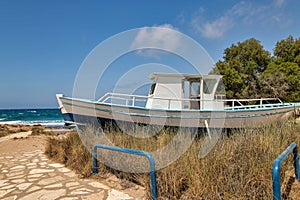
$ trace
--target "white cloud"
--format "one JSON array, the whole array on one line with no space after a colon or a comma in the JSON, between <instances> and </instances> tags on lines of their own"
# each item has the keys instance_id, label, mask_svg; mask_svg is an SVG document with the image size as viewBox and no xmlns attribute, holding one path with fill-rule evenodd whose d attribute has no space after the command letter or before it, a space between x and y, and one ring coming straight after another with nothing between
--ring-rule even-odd
<instances>
[{"instance_id":1,"label":"white cloud","mask_svg":"<svg viewBox=\"0 0 300 200\"><path fill-rule=\"evenodd\" d=\"M164 49L175 50L179 44L180 38L179 34L178 34L173 30L176 30L172 25L168 24L164 24L164 25L149 27L145 27L140 30L137 35L132 45L133 48L144 47L142 46L149 47L158 47Z\"/></svg>"},{"instance_id":2,"label":"white cloud","mask_svg":"<svg viewBox=\"0 0 300 200\"><path fill-rule=\"evenodd\" d=\"M198 18L192 21L192 25L197 32L201 33L204 37L209 38L217 38L222 37L227 30L232 26L231 20L227 17L225 16L223 16L211 22L205 22L203 25L201 22L201 18Z\"/></svg>"},{"instance_id":3,"label":"white cloud","mask_svg":"<svg viewBox=\"0 0 300 200\"><path fill-rule=\"evenodd\" d=\"M196 32L201 34L204 38L219 38L225 35L231 28L237 24L245 24L243 25L258 24L265 25L276 24L280 26L279 22L280 23L285 16L281 10L286 0L273 0L273 3L269 4L257 5L250 1L242 1L234 5L226 11L218 18L210 20L205 20L204 16L205 12L203 8L201 8L201 12L198 12L192 20L191 22L191 26Z\"/></svg>"},{"instance_id":4,"label":"white cloud","mask_svg":"<svg viewBox=\"0 0 300 200\"><path fill-rule=\"evenodd\" d=\"M148 57L159 58L159 54L157 50L160 49L166 51L174 52L179 46L180 45L181 37L180 35L172 25L168 24L164 24L164 25L149 27L145 27L140 30L134 40L131 46L132 49L142 49L137 52L140 54Z\"/></svg>"}]
</instances>

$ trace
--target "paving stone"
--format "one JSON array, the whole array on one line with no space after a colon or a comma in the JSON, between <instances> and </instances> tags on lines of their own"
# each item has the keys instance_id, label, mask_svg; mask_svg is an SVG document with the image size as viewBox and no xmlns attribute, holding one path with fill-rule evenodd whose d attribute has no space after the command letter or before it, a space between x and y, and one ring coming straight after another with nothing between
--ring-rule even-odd
<instances>
[{"instance_id":1,"label":"paving stone","mask_svg":"<svg viewBox=\"0 0 300 200\"><path fill-rule=\"evenodd\" d=\"M66 191L65 189L53 190L47 190L44 189L37 191L27 195L19 199L22 200L31 200L35 199L42 200L54 200L60 197L65 195Z\"/></svg>"},{"instance_id":2,"label":"paving stone","mask_svg":"<svg viewBox=\"0 0 300 200\"><path fill-rule=\"evenodd\" d=\"M49 189L52 188L59 188L63 187L62 183L58 183L56 184L48 185L43 188Z\"/></svg>"},{"instance_id":3,"label":"paving stone","mask_svg":"<svg viewBox=\"0 0 300 200\"><path fill-rule=\"evenodd\" d=\"M16 180L11 180L12 183L24 183L25 181L25 179L14 179Z\"/></svg>"},{"instance_id":4,"label":"paving stone","mask_svg":"<svg viewBox=\"0 0 300 200\"><path fill-rule=\"evenodd\" d=\"M79 198L77 197L67 197L63 198L60 198L60 200L77 200Z\"/></svg>"},{"instance_id":5,"label":"paving stone","mask_svg":"<svg viewBox=\"0 0 300 200\"><path fill-rule=\"evenodd\" d=\"M10 184L8 185L7 185L3 187L0 188L1 190L5 190L13 188L17 185L15 184Z\"/></svg>"},{"instance_id":6,"label":"paving stone","mask_svg":"<svg viewBox=\"0 0 300 200\"><path fill-rule=\"evenodd\" d=\"M0 180L0 187L5 183L9 180Z\"/></svg>"},{"instance_id":7,"label":"paving stone","mask_svg":"<svg viewBox=\"0 0 300 200\"><path fill-rule=\"evenodd\" d=\"M38 178L32 178L27 180L30 182L34 182L40 179Z\"/></svg>"},{"instance_id":8,"label":"paving stone","mask_svg":"<svg viewBox=\"0 0 300 200\"><path fill-rule=\"evenodd\" d=\"M38 164L34 163L30 163L26 164L26 166L36 166Z\"/></svg>"},{"instance_id":9,"label":"paving stone","mask_svg":"<svg viewBox=\"0 0 300 200\"><path fill-rule=\"evenodd\" d=\"M16 186L19 190L23 191L21 190L25 190L33 184L31 183L23 183Z\"/></svg>"},{"instance_id":10,"label":"paving stone","mask_svg":"<svg viewBox=\"0 0 300 200\"><path fill-rule=\"evenodd\" d=\"M37 168L39 169L33 169L28 173L30 174L45 173L53 172L55 170L53 169L43 169Z\"/></svg>"},{"instance_id":11,"label":"paving stone","mask_svg":"<svg viewBox=\"0 0 300 200\"><path fill-rule=\"evenodd\" d=\"M67 188L74 186L76 186L81 185L77 182L69 182L65 184Z\"/></svg>"},{"instance_id":12,"label":"paving stone","mask_svg":"<svg viewBox=\"0 0 300 200\"><path fill-rule=\"evenodd\" d=\"M8 194L14 190L15 189L10 189L6 190L0 190L0 199L6 195L7 194Z\"/></svg>"},{"instance_id":13,"label":"paving stone","mask_svg":"<svg viewBox=\"0 0 300 200\"><path fill-rule=\"evenodd\" d=\"M8 180L20 179L26 176L25 175L22 171L22 174L20 175L7 177Z\"/></svg>"},{"instance_id":14,"label":"paving stone","mask_svg":"<svg viewBox=\"0 0 300 200\"><path fill-rule=\"evenodd\" d=\"M1 199L4 200L16 200L17 199L17 195L15 195Z\"/></svg>"},{"instance_id":15,"label":"paving stone","mask_svg":"<svg viewBox=\"0 0 300 200\"><path fill-rule=\"evenodd\" d=\"M114 189L113 189L109 191L108 194L107 200L117 200L115 199L121 200L134 199L127 194L119 191L118 191Z\"/></svg>"},{"instance_id":16,"label":"paving stone","mask_svg":"<svg viewBox=\"0 0 300 200\"><path fill-rule=\"evenodd\" d=\"M103 189L107 190L111 189L107 186L101 183L97 182L92 182L88 183L88 184L96 188L100 188Z\"/></svg>"},{"instance_id":17,"label":"paving stone","mask_svg":"<svg viewBox=\"0 0 300 200\"><path fill-rule=\"evenodd\" d=\"M9 177L15 177L20 175L24 175L24 172L22 171L18 171L16 172L11 172L6 175Z\"/></svg>"},{"instance_id":18,"label":"paving stone","mask_svg":"<svg viewBox=\"0 0 300 200\"><path fill-rule=\"evenodd\" d=\"M43 166L47 165L47 162L39 162L38 164L41 166Z\"/></svg>"},{"instance_id":19,"label":"paving stone","mask_svg":"<svg viewBox=\"0 0 300 200\"><path fill-rule=\"evenodd\" d=\"M32 174L34 175L29 175L26 177L31 178L38 178L44 176L43 174Z\"/></svg>"},{"instance_id":20,"label":"paving stone","mask_svg":"<svg viewBox=\"0 0 300 200\"><path fill-rule=\"evenodd\" d=\"M57 170L60 172L65 173L70 172L72 171L66 168L58 168Z\"/></svg>"},{"instance_id":21,"label":"paving stone","mask_svg":"<svg viewBox=\"0 0 300 200\"><path fill-rule=\"evenodd\" d=\"M9 169L11 170L17 171L25 169L26 167L22 165L20 165L16 166Z\"/></svg>"},{"instance_id":22,"label":"paving stone","mask_svg":"<svg viewBox=\"0 0 300 200\"><path fill-rule=\"evenodd\" d=\"M78 189L71 191L71 193L69 194L74 195L82 195L89 194L89 193L94 191L83 188L80 188L82 189Z\"/></svg>"},{"instance_id":23,"label":"paving stone","mask_svg":"<svg viewBox=\"0 0 300 200\"><path fill-rule=\"evenodd\" d=\"M76 174L73 172L67 172L69 173L65 173L64 175L70 177L71 178L76 177Z\"/></svg>"},{"instance_id":24,"label":"paving stone","mask_svg":"<svg viewBox=\"0 0 300 200\"><path fill-rule=\"evenodd\" d=\"M23 156L27 157L31 157L35 154L31 153L24 153Z\"/></svg>"},{"instance_id":25,"label":"paving stone","mask_svg":"<svg viewBox=\"0 0 300 200\"><path fill-rule=\"evenodd\" d=\"M82 196L82 198L81 196L82 200L104 200L106 195L106 193L103 189L103 191L101 191L95 194L91 194L86 196Z\"/></svg>"},{"instance_id":26,"label":"paving stone","mask_svg":"<svg viewBox=\"0 0 300 200\"><path fill-rule=\"evenodd\" d=\"M57 173L55 172L50 172L52 173L48 173L49 178L50 177L54 177L57 176Z\"/></svg>"},{"instance_id":27,"label":"paving stone","mask_svg":"<svg viewBox=\"0 0 300 200\"><path fill-rule=\"evenodd\" d=\"M54 183L63 181L64 179L64 178L60 176L56 176L56 177L44 179L41 180L36 184L41 185L49 185Z\"/></svg>"},{"instance_id":28,"label":"paving stone","mask_svg":"<svg viewBox=\"0 0 300 200\"><path fill-rule=\"evenodd\" d=\"M17 190L12 191L9 195L13 195L11 196L17 195L17 196L23 193L25 191L21 191L16 189Z\"/></svg>"},{"instance_id":29,"label":"paving stone","mask_svg":"<svg viewBox=\"0 0 300 200\"><path fill-rule=\"evenodd\" d=\"M40 162L38 161L40 160L36 158L31 161L37 163Z\"/></svg>"},{"instance_id":30,"label":"paving stone","mask_svg":"<svg viewBox=\"0 0 300 200\"><path fill-rule=\"evenodd\" d=\"M49 165L49 166L57 168L61 168L65 166L64 165L57 163L52 163L47 165Z\"/></svg>"},{"instance_id":31,"label":"paving stone","mask_svg":"<svg viewBox=\"0 0 300 200\"><path fill-rule=\"evenodd\" d=\"M37 186L33 185L35 186L33 186L27 190L27 194L28 193L41 189L41 187Z\"/></svg>"}]
</instances>

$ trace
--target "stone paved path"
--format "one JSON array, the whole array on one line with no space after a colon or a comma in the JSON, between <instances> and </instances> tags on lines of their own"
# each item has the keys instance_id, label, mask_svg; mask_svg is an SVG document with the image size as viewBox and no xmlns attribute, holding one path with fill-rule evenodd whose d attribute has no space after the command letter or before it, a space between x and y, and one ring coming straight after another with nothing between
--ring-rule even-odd
<instances>
[{"instance_id":1,"label":"stone paved path","mask_svg":"<svg viewBox=\"0 0 300 200\"><path fill-rule=\"evenodd\" d=\"M123 191L114 189L102 183L89 179L79 179L76 174L66 168L61 164L55 163L51 161L46 157L41 149L35 144L36 148L25 148L29 150L22 150L21 145L29 139L17 139L19 140L10 141L11 145L15 145L14 149L21 149L21 151L2 151L1 148L5 147L7 140L2 140L0 143L0 199L7 200L14 200L18 199L23 200L33 200L37 199L44 200L61 199L59 200L94 199L103 199L107 200L124 199L144 199L140 195L136 196Z\"/></svg>"}]
</instances>

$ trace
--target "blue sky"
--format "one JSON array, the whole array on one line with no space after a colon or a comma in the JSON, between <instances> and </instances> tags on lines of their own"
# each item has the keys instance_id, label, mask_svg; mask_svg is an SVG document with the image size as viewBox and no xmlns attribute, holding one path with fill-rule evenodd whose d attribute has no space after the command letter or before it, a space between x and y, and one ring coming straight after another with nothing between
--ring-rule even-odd
<instances>
[{"instance_id":1,"label":"blue sky","mask_svg":"<svg viewBox=\"0 0 300 200\"><path fill-rule=\"evenodd\" d=\"M96 47L99 43L116 34L133 28L166 26L179 31L191 37L203 46L215 62L222 59L223 51L232 44L253 37L259 40L264 47L271 52L276 42L291 35L298 38L300 34L300 0L273 0L251 1L217 0L213 1L204 0L174 1L142 1L138 0L126 1L65 1L53 0L49 1L31 0L24 1L2 0L0 6L0 108L52 108L57 107L55 93L62 93L71 96L75 78L81 64L92 49ZM109 90L114 83L110 78L106 78L99 87L100 93ZM139 64L151 62L150 58L137 58ZM123 62L129 65L129 60L133 62L132 58ZM122 65L121 60L113 65ZM152 58L157 62L157 58Z\"/></svg>"}]
</instances>

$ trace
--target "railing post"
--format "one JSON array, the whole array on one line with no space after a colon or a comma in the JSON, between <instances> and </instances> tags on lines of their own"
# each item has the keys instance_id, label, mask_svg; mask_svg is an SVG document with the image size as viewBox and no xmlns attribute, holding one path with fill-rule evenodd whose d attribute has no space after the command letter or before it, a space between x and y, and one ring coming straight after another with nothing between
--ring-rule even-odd
<instances>
[{"instance_id":1,"label":"railing post","mask_svg":"<svg viewBox=\"0 0 300 200\"><path fill-rule=\"evenodd\" d=\"M300 176L299 172L300 174L299 163L299 155L297 145L295 149L294 147L293 154L294 152L294 161L295 175L296 179L300 181Z\"/></svg>"},{"instance_id":2,"label":"railing post","mask_svg":"<svg viewBox=\"0 0 300 200\"><path fill-rule=\"evenodd\" d=\"M299 173L299 159L298 150L297 146L295 142L294 142L289 145L289 146L274 162L272 168L273 187L273 200L279 200L281 199L280 182L280 170L281 164L290 153L293 152L294 156L294 164L296 180L300 181Z\"/></svg>"},{"instance_id":3,"label":"railing post","mask_svg":"<svg viewBox=\"0 0 300 200\"><path fill-rule=\"evenodd\" d=\"M260 107L261 109L262 105L263 100L261 98L260 100Z\"/></svg>"},{"instance_id":4,"label":"railing post","mask_svg":"<svg viewBox=\"0 0 300 200\"><path fill-rule=\"evenodd\" d=\"M93 153L93 172L94 174L98 173L97 162L97 148L98 147L94 146Z\"/></svg>"},{"instance_id":5,"label":"railing post","mask_svg":"<svg viewBox=\"0 0 300 200\"><path fill-rule=\"evenodd\" d=\"M133 96L132 101L132 106L135 106L135 96Z\"/></svg>"}]
</instances>

